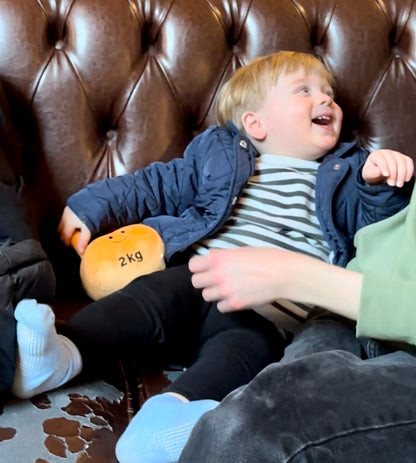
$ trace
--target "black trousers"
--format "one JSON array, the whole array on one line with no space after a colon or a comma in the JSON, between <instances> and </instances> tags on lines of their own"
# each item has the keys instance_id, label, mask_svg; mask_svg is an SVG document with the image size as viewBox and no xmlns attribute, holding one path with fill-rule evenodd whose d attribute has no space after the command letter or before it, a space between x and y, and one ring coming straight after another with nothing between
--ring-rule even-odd
<instances>
[{"instance_id":1,"label":"black trousers","mask_svg":"<svg viewBox=\"0 0 416 463\"><path fill-rule=\"evenodd\" d=\"M191 400L207 398L220 400L233 389L248 382L263 368L281 354L285 344L272 324L251 310L221 315L214 303L208 303L203 300L201 292L193 287L187 263L138 278L121 290L91 304L76 314L64 325L59 328L60 332L70 338L80 350L86 370L108 365L108 360L133 356L145 365L147 361L164 366L175 364L185 365L186 369L168 389L181 394Z\"/></svg>"}]
</instances>

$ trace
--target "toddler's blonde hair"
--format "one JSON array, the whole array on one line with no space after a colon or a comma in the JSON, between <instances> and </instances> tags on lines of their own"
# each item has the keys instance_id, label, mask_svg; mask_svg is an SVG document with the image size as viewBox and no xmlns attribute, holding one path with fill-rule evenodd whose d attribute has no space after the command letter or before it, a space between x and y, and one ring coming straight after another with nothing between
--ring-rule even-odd
<instances>
[{"instance_id":1,"label":"toddler's blonde hair","mask_svg":"<svg viewBox=\"0 0 416 463\"><path fill-rule=\"evenodd\" d=\"M255 111L259 109L271 87L276 84L279 76L295 72L300 68L304 68L307 74L316 73L326 80L333 87L333 78L331 74L321 61L311 54L292 51L280 51L275 53L257 58L247 65L238 69L219 91L216 102L216 117L219 124L226 126L227 121L232 121L240 131L244 131L241 120L243 113L247 111Z\"/></svg>"}]
</instances>

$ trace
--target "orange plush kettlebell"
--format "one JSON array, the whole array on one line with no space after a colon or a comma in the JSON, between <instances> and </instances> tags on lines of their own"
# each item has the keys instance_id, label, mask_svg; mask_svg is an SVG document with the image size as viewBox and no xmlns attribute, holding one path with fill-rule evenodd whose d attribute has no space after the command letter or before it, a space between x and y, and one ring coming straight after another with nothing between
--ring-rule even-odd
<instances>
[{"instance_id":1,"label":"orange plush kettlebell","mask_svg":"<svg viewBox=\"0 0 416 463\"><path fill-rule=\"evenodd\" d=\"M105 235L99 237L90 242L81 258L80 269L80 277L85 291L94 301L120 289L137 277L165 268L164 253L164 244L159 234L151 227L141 224L134 224L125 226ZM72 244L76 244L77 234L73 234Z\"/></svg>"}]
</instances>

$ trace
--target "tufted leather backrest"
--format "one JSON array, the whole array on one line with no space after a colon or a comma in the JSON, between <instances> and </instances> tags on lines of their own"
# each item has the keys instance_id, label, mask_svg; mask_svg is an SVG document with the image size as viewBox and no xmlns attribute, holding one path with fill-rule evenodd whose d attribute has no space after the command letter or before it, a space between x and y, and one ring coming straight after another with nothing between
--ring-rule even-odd
<instances>
[{"instance_id":1,"label":"tufted leather backrest","mask_svg":"<svg viewBox=\"0 0 416 463\"><path fill-rule=\"evenodd\" d=\"M166 161L181 154L191 138L213 122L213 101L219 87L235 69L257 56L283 49L311 52L319 56L335 76L337 99L344 111L343 139L357 139L369 150L381 147L398 149L416 157L415 105L416 99L416 8L414 0L0 0L0 78L4 81L21 147L27 190L48 241L48 247L67 197L90 182L140 168L155 160Z\"/></svg>"}]
</instances>

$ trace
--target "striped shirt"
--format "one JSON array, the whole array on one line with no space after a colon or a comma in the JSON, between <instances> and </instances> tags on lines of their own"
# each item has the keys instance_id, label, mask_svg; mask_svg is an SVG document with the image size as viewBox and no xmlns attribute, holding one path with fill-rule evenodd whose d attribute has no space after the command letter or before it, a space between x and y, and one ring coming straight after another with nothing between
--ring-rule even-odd
<instances>
[{"instance_id":1,"label":"striped shirt","mask_svg":"<svg viewBox=\"0 0 416 463\"><path fill-rule=\"evenodd\" d=\"M315 186L318 166L318 162L277 155L263 154L257 160L254 174L249 180L232 214L222 228L215 235L195 244L194 249L197 254L206 254L209 249L216 248L224 249L245 246L266 246L300 252L323 260L327 262L332 262L331 250L323 235L315 210ZM264 307L254 309L276 323L280 327L293 332L310 310L309 306L286 301L277 301Z\"/></svg>"}]
</instances>

